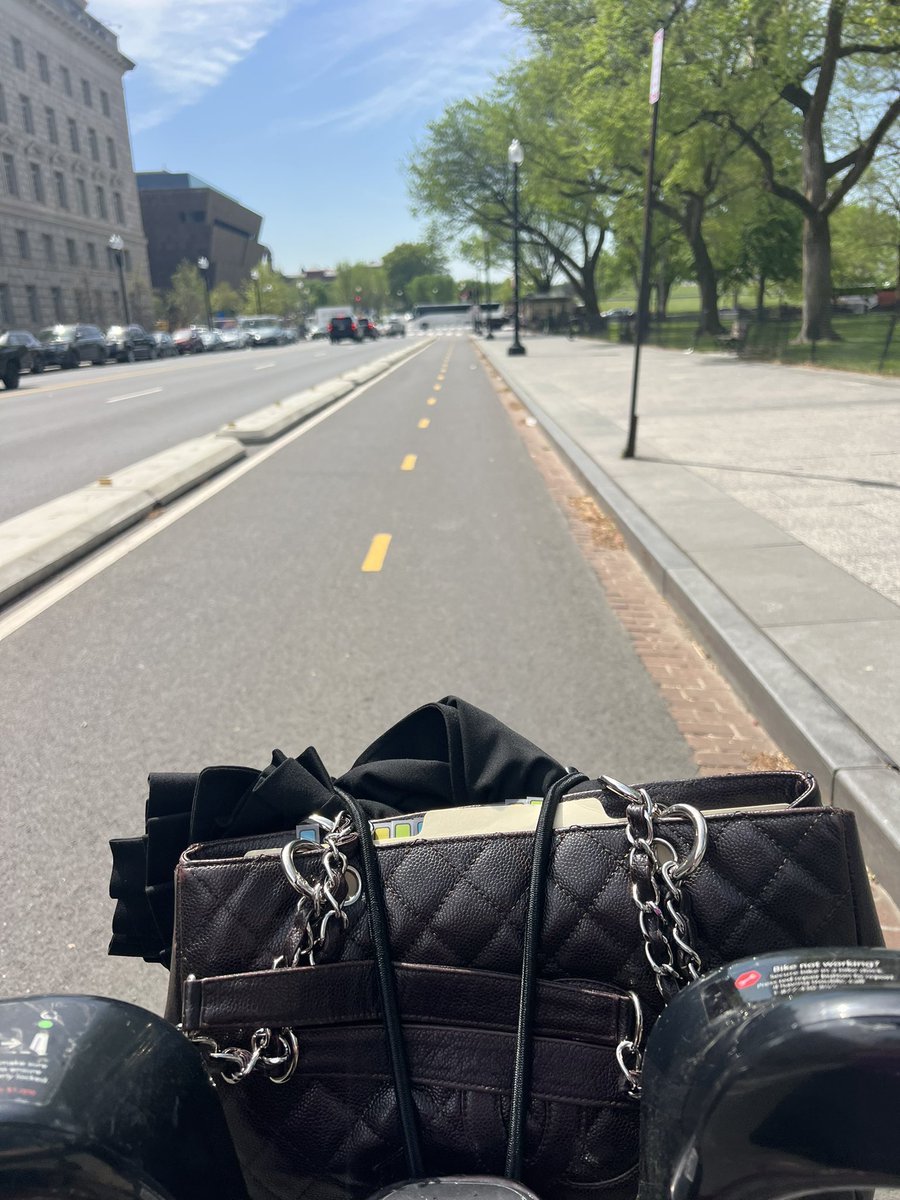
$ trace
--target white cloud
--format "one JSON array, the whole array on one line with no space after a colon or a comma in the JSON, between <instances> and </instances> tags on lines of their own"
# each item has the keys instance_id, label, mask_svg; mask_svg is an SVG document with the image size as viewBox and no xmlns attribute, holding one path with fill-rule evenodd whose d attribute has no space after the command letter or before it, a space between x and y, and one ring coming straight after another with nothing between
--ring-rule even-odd
<instances>
[{"instance_id":1,"label":"white cloud","mask_svg":"<svg viewBox=\"0 0 900 1200\"><path fill-rule=\"evenodd\" d=\"M109 0L94 0L91 12L118 34L120 47L151 80L158 95L151 107L135 116L131 124L136 132L159 124L222 82L232 69L250 54L256 44L295 6L296 0Z\"/></svg>"}]
</instances>

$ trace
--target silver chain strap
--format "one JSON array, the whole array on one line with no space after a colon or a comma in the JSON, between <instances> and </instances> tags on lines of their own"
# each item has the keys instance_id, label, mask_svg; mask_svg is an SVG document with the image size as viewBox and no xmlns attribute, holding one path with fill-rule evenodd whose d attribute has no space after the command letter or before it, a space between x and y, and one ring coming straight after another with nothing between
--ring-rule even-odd
<instances>
[{"instance_id":1,"label":"silver chain strap","mask_svg":"<svg viewBox=\"0 0 900 1200\"><path fill-rule=\"evenodd\" d=\"M316 814L308 818L323 830L322 844L295 839L285 845L281 852L281 864L287 880L300 896L296 909L296 929L299 939L296 949L275 959L273 967L297 966L305 961L309 965L316 965L316 956L325 945L329 927L337 921L342 931L347 928L349 920L346 910L358 900L362 892L362 880L356 868L349 865L341 848L357 839L348 815L341 813L333 822ZM321 878L311 883L297 867L297 857L320 855Z\"/></svg>"}]
</instances>

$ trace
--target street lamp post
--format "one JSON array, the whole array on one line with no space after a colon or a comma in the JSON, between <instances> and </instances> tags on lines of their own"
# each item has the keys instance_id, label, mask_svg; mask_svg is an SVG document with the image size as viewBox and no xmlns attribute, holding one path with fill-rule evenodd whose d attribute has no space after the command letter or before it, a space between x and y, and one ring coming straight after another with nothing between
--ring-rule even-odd
<instances>
[{"instance_id":1,"label":"street lamp post","mask_svg":"<svg viewBox=\"0 0 900 1200\"><path fill-rule=\"evenodd\" d=\"M490 240L488 232L485 229L483 239L484 243L485 263L486 316L486 322L487 328L486 339L493 340L493 334L491 316L491 293L490 270Z\"/></svg>"},{"instance_id":2,"label":"street lamp post","mask_svg":"<svg viewBox=\"0 0 900 1200\"><path fill-rule=\"evenodd\" d=\"M207 326L211 331L213 327L210 292L209 275L208 275L210 264L209 260L204 256L200 256L197 261L197 265L202 274L205 287L206 308L207 316Z\"/></svg>"},{"instance_id":3,"label":"street lamp post","mask_svg":"<svg viewBox=\"0 0 900 1200\"><path fill-rule=\"evenodd\" d=\"M250 271L250 276L254 283L255 290L257 315L261 315L261 302L259 280L259 271L255 269Z\"/></svg>"},{"instance_id":4,"label":"street lamp post","mask_svg":"<svg viewBox=\"0 0 900 1200\"><path fill-rule=\"evenodd\" d=\"M513 247L514 269L514 342L508 349L508 355L524 355L526 351L520 340L519 255L518 178L519 167L524 160L524 151L518 139L513 139L508 150L508 160L513 168Z\"/></svg>"},{"instance_id":5,"label":"street lamp post","mask_svg":"<svg viewBox=\"0 0 900 1200\"><path fill-rule=\"evenodd\" d=\"M109 237L108 246L114 253L116 258L120 283L120 288L126 325L130 325L130 310L124 274L124 241L120 234L115 233Z\"/></svg>"}]
</instances>

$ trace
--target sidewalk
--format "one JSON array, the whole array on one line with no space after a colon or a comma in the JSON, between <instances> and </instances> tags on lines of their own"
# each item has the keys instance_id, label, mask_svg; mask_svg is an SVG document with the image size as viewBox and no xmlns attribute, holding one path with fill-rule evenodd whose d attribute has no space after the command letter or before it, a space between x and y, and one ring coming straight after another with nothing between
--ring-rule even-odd
<instances>
[{"instance_id":1,"label":"sidewalk","mask_svg":"<svg viewBox=\"0 0 900 1200\"><path fill-rule=\"evenodd\" d=\"M815 772L826 800L856 810L869 864L895 901L900 901L900 386L897 381L848 373L745 363L727 354L693 354L642 347L637 457L624 461L633 348L582 339L528 337L526 357L508 357L509 336L476 342L594 491L655 583L698 634L771 735L799 766Z\"/></svg>"}]
</instances>

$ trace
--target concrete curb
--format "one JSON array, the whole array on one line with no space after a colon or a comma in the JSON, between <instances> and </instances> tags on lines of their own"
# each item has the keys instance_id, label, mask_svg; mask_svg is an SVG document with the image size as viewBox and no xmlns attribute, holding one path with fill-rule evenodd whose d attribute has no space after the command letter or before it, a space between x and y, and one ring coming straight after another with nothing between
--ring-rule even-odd
<instances>
[{"instance_id":1,"label":"concrete curb","mask_svg":"<svg viewBox=\"0 0 900 1200\"><path fill-rule=\"evenodd\" d=\"M236 438L245 445L260 444L274 440L364 383L374 379L421 348L422 344L417 344L361 365L335 379L308 389L230 422L218 431L219 436Z\"/></svg>"},{"instance_id":2,"label":"concrete curb","mask_svg":"<svg viewBox=\"0 0 900 1200\"><path fill-rule=\"evenodd\" d=\"M190 440L85 487L0 523L0 605L15 597L138 521L155 507L170 500L246 455L240 444L209 437Z\"/></svg>"},{"instance_id":3,"label":"concrete curb","mask_svg":"<svg viewBox=\"0 0 900 1200\"><path fill-rule=\"evenodd\" d=\"M495 369L534 417L576 473L615 521L629 546L655 584L706 645L725 674L786 753L817 776L825 800L855 812L867 862L891 897L900 897L900 772L890 758L865 736L849 717L778 648L544 410L524 385L513 380L502 365L482 354L482 359Z\"/></svg>"},{"instance_id":4,"label":"concrete curb","mask_svg":"<svg viewBox=\"0 0 900 1200\"><path fill-rule=\"evenodd\" d=\"M414 343L338 378L327 381L242 418L208 436L191 439L119 471L110 476L0 523L0 605L12 600L145 517L156 506L166 504L246 456L245 445L271 441L350 392L430 344L430 339Z\"/></svg>"}]
</instances>

